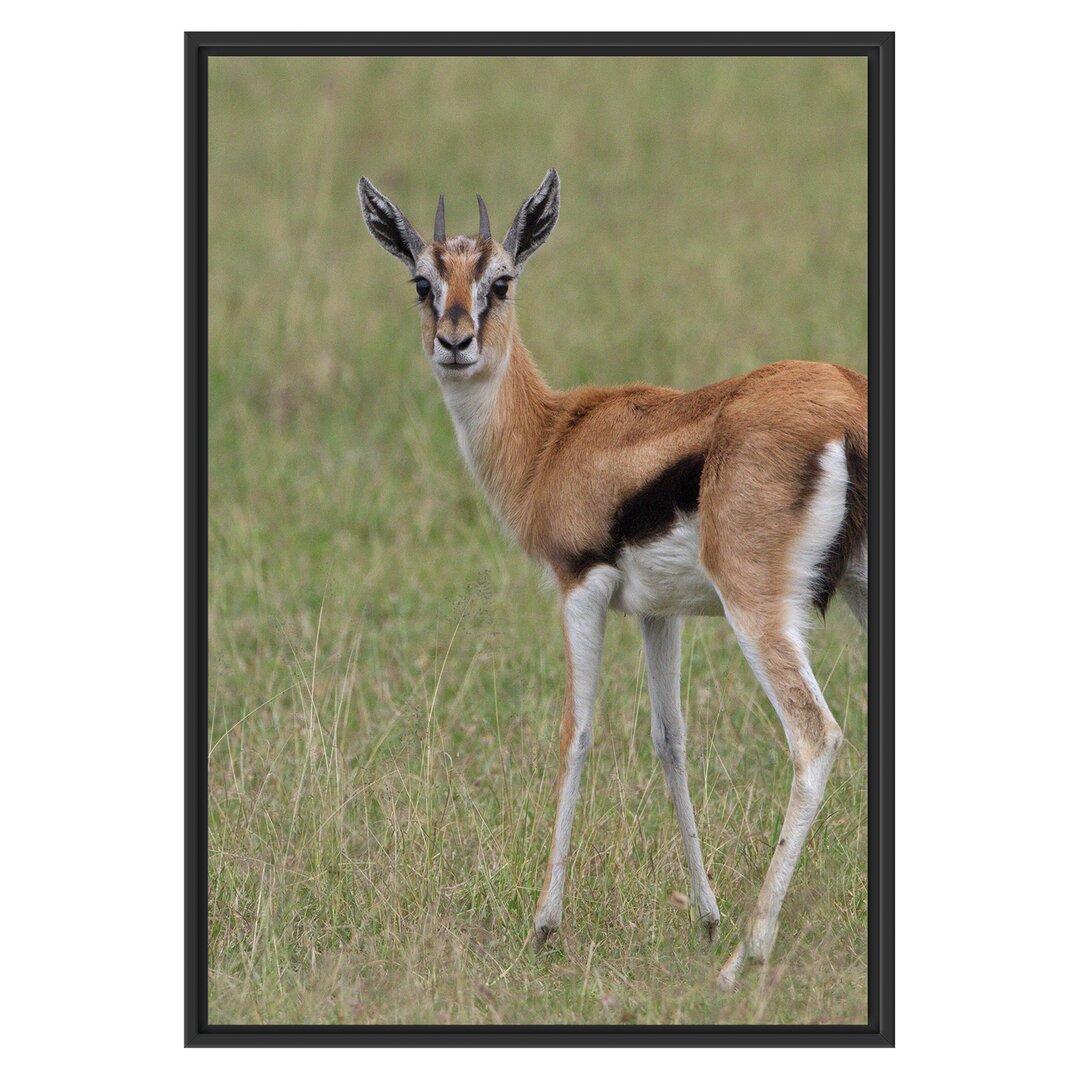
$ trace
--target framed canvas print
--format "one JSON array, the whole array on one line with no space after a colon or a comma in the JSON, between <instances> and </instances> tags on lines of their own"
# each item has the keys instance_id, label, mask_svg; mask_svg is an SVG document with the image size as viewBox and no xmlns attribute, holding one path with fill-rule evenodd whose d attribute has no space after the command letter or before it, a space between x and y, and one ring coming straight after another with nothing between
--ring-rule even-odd
<instances>
[{"instance_id":1,"label":"framed canvas print","mask_svg":"<svg viewBox=\"0 0 1080 1080\"><path fill-rule=\"evenodd\" d=\"M194 33L187 36L187 1040L191 1045L656 1043L892 1045L892 35L299 35Z\"/></svg>"}]
</instances>

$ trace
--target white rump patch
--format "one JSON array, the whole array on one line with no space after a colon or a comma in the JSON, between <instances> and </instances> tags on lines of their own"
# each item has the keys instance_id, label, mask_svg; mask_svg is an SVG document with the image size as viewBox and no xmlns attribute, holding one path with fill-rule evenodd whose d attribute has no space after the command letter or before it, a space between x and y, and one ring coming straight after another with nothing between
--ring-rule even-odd
<instances>
[{"instance_id":1,"label":"white rump patch","mask_svg":"<svg viewBox=\"0 0 1080 1080\"><path fill-rule=\"evenodd\" d=\"M819 474L815 491L810 501L802 530L797 536L792 547L789 568L791 582L787 598L787 624L799 637L804 631L822 561L839 534L843 524L849 480L844 447L841 441L827 443L818 456Z\"/></svg>"}]
</instances>

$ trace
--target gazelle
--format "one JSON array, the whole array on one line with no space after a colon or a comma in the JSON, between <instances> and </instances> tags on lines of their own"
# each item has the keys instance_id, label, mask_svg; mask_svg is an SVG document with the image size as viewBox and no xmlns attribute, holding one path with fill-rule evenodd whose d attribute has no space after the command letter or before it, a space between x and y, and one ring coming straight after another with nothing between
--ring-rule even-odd
<instances>
[{"instance_id":1,"label":"gazelle","mask_svg":"<svg viewBox=\"0 0 1080 1080\"><path fill-rule=\"evenodd\" d=\"M553 168L519 210L501 244L493 240L486 206L479 196L479 234L447 238L441 194L431 243L426 243L398 208L363 177L357 188L366 224L380 244L409 268L419 301L422 344L450 412L462 454L495 512L528 554L549 568L560 593L567 674L560 733L554 833L532 932L538 948L560 927L573 815L592 731L606 614L611 607L640 618L651 703L653 742L672 798L689 871L692 902L710 941L720 919L705 867L687 784L684 723L679 704L681 618L687 615L726 615L749 664L782 721L795 771L782 831L746 932L722 971L722 982L733 983L747 959L764 961L775 939L781 905L820 803L842 737L808 662L804 633L807 616L840 592L865 627L867 616L867 382L863 375L826 363L782 362L687 393L639 384L558 392L547 386L521 339L512 302L523 267L557 224L560 182Z\"/></svg>"}]
</instances>

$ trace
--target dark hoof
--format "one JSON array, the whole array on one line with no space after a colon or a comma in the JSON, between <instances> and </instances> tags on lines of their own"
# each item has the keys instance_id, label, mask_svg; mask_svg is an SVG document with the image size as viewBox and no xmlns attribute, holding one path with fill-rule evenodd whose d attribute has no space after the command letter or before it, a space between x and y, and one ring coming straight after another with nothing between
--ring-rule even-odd
<instances>
[{"instance_id":1,"label":"dark hoof","mask_svg":"<svg viewBox=\"0 0 1080 1080\"><path fill-rule=\"evenodd\" d=\"M558 926L535 926L532 941L532 945L534 952L539 953L543 950L546 944L558 930Z\"/></svg>"}]
</instances>

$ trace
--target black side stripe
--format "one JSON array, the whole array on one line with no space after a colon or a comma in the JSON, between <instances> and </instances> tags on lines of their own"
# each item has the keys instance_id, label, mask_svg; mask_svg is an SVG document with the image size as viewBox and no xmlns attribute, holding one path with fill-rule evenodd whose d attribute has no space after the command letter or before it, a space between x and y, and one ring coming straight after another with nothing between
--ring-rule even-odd
<instances>
[{"instance_id":1,"label":"black side stripe","mask_svg":"<svg viewBox=\"0 0 1080 1080\"><path fill-rule=\"evenodd\" d=\"M570 555L566 561L568 569L573 576L580 576L596 565L615 565L623 547L643 544L661 536L671 529L677 513L691 514L698 509L704 454L693 454L678 460L664 470L621 504L613 516L608 538L602 547Z\"/></svg>"}]
</instances>

